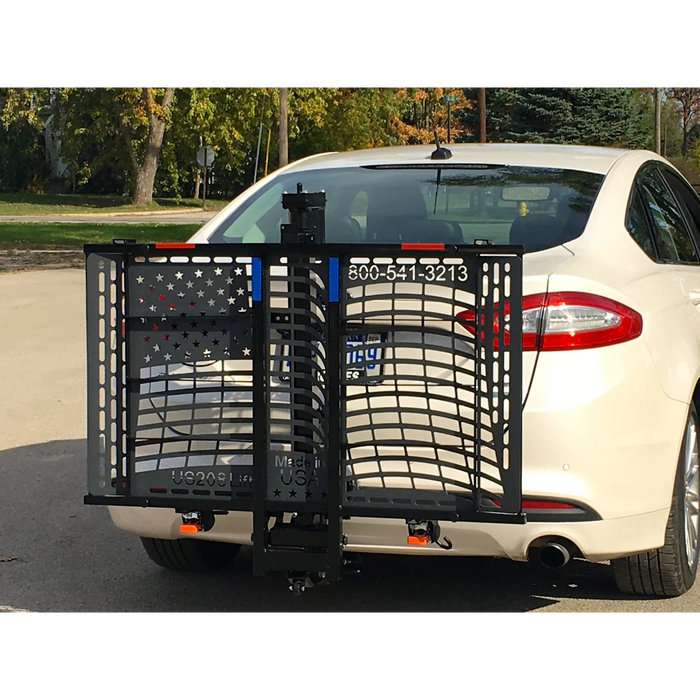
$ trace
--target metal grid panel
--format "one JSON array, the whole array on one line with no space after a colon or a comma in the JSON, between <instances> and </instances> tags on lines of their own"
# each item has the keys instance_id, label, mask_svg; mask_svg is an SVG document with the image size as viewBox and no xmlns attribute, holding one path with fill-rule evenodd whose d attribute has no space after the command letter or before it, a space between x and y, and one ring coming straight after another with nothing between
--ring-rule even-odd
<instances>
[{"instance_id":1,"label":"metal grid panel","mask_svg":"<svg viewBox=\"0 0 700 700\"><path fill-rule=\"evenodd\" d=\"M267 482L266 497L274 502L326 502L328 495L327 450L328 446L328 407L327 376L328 362L327 293L328 259L276 257L268 260L266 315L267 324L266 343L268 378L266 399L269 431L267 437Z\"/></svg>"},{"instance_id":2,"label":"metal grid panel","mask_svg":"<svg viewBox=\"0 0 700 700\"><path fill-rule=\"evenodd\" d=\"M133 246L115 246L88 256L90 494L95 496L126 495L155 504L215 502L231 509L254 509L262 524L269 509L338 513L354 515L444 517L466 519L520 512L521 371L520 358L522 260L515 251L478 250L426 253L397 252L397 247L373 248L373 258L360 259L352 246L246 246L243 258L242 246L200 246L186 254L169 252L140 256ZM106 403L109 390L117 408ZM253 502L253 472L258 483ZM105 265L113 272L99 278Z\"/></svg>"},{"instance_id":3,"label":"metal grid panel","mask_svg":"<svg viewBox=\"0 0 700 700\"><path fill-rule=\"evenodd\" d=\"M130 257L128 273L129 300L127 318L131 462L133 466L131 494L137 496L219 500L234 497L252 500L252 383L251 258L188 256L180 253L147 258L139 256Z\"/></svg>"},{"instance_id":4,"label":"metal grid panel","mask_svg":"<svg viewBox=\"0 0 700 700\"><path fill-rule=\"evenodd\" d=\"M487 509L515 513L520 511L520 471L509 466L520 462L519 443L512 440L513 428L519 434L520 406L520 288L518 259L469 256L425 257L348 258L344 264L346 341L353 350L345 355L343 378L346 400L344 405L346 500L359 513L362 508L400 511L417 508L446 511ZM508 328L500 311L505 307Z\"/></svg>"}]
</instances>

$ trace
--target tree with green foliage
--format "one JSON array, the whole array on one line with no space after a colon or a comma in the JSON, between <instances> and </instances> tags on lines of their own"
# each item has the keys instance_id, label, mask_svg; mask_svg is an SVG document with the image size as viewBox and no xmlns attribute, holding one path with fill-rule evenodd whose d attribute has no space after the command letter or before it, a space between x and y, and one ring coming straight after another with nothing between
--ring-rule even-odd
<instances>
[{"instance_id":1,"label":"tree with green foliage","mask_svg":"<svg viewBox=\"0 0 700 700\"><path fill-rule=\"evenodd\" d=\"M42 92L26 89L0 88L0 191L15 191L20 190L41 191L48 175L42 132L44 122L40 114L40 107L45 97Z\"/></svg>"},{"instance_id":2,"label":"tree with green foliage","mask_svg":"<svg viewBox=\"0 0 700 700\"><path fill-rule=\"evenodd\" d=\"M519 88L487 90L487 135L489 141L578 144L636 148L646 145L648 135L643 127L643 115L635 90L623 88ZM456 115L471 133L470 141L478 138L475 90L465 91L465 95L472 101L472 105Z\"/></svg>"},{"instance_id":3,"label":"tree with green foliage","mask_svg":"<svg viewBox=\"0 0 700 700\"><path fill-rule=\"evenodd\" d=\"M691 135L696 131L700 121L700 88L672 88L670 91L670 97L677 102L680 108L680 113L682 136L681 154L686 156L692 144L691 139Z\"/></svg>"},{"instance_id":4,"label":"tree with green foliage","mask_svg":"<svg viewBox=\"0 0 700 700\"><path fill-rule=\"evenodd\" d=\"M83 182L105 166L115 166L129 174L123 178L131 192L133 204L146 204L152 201L155 180L165 133L169 123L175 94L175 88L129 88L125 89L81 88L56 90L51 93L50 107L56 117L56 127L61 136L61 146L65 159L73 164L74 170L80 173Z\"/></svg>"},{"instance_id":5,"label":"tree with green foliage","mask_svg":"<svg viewBox=\"0 0 700 700\"><path fill-rule=\"evenodd\" d=\"M394 90L378 88L304 89L290 90L290 153L295 159L318 152L351 150L384 146L402 143L394 122L401 103Z\"/></svg>"},{"instance_id":6,"label":"tree with green foliage","mask_svg":"<svg viewBox=\"0 0 700 700\"><path fill-rule=\"evenodd\" d=\"M510 111L513 105L513 95L511 90L502 88L486 88L486 107L487 141L500 142L509 140L510 118ZM463 126L462 132L456 137L456 142L479 142L479 137L478 88L463 88L465 102L453 111L454 120Z\"/></svg>"}]
</instances>

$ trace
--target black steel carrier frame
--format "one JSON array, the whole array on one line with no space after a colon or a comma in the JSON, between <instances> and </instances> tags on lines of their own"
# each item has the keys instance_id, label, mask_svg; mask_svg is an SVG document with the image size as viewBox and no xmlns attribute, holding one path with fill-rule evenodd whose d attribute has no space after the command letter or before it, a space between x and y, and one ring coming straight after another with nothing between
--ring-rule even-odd
<instances>
[{"instance_id":1,"label":"black steel carrier frame","mask_svg":"<svg viewBox=\"0 0 700 700\"><path fill-rule=\"evenodd\" d=\"M169 508L200 517L208 530L219 513L253 511L254 573L273 570L313 572L332 581L343 572L344 519L355 517L399 518L407 521L410 533L432 537L438 521L525 522L521 507L521 388L522 248L499 246L277 244L115 244L87 246L88 408L88 504Z\"/></svg>"}]
</instances>

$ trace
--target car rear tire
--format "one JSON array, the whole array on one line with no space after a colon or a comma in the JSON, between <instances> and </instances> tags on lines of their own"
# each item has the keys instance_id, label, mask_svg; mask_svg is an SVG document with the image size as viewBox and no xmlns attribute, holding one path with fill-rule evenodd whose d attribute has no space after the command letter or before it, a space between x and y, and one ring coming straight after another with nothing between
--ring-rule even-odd
<instances>
[{"instance_id":1,"label":"car rear tire","mask_svg":"<svg viewBox=\"0 0 700 700\"><path fill-rule=\"evenodd\" d=\"M229 567L240 550L241 545L204 540L192 539L182 539L172 540L141 537L141 540L146 552L152 561L163 568L179 571L200 572L207 572L221 570Z\"/></svg>"},{"instance_id":2,"label":"car rear tire","mask_svg":"<svg viewBox=\"0 0 700 700\"><path fill-rule=\"evenodd\" d=\"M691 588L696 579L700 554L700 537L698 525L700 501L700 476L698 472L699 430L698 416L695 406L691 404L679 458L671 508L667 525L664 545L659 549L611 561L616 585L623 593L641 596L674 597L684 594Z\"/></svg>"}]
</instances>

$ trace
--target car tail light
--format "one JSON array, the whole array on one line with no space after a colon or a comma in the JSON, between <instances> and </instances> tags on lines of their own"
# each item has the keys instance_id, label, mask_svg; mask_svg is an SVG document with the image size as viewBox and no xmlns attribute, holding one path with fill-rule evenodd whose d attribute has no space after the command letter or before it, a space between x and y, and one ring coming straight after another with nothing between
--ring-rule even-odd
<instances>
[{"instance_id":1,"label":"car tail light","mask_svg":"<svg viewBox=\"0 0 700 700\"><path fill-rule=\"evenodd\" d=\"M545 294L541 293L523 297L522 331L522 347L524 351L538 350L547 351L574 349L586 349L606 346L628 341L641 335L643 324L641 315L625 305L602 296L580 292L557 292ZM458 314L468 332L475 336L475 313L471 309ZM499 314L494 313L493 331L498 332ZM504 307L507 324L509 320L509 305L506 300ZM509 334L504 332L505 346L509 344ZM495 341L493 349L498 349Z\"/></svg>"},{"instance_id":2,"label":"car tail light","mask_svg":"<svg viewBox=\"0 0 700 700\"><path fill-rule=\"evenodd\" d=\"M458 313L458 317L468 332L474 336L476 335L475 320L475 311L469 309ZM507 347L510 343L509 325L510 315L510 303L506 300L504 304L503 311L505 327L504 330L504 345ZM500 324L500 315L499 304L497 301L494 305L493 322L493 333L498 335ZM494 351L498 349L498 337L494 337L493 342ZM486 323L484 314L480 314L480 322L482 326ZM482 329L481 334L481 340L485 341L485 333Z\"/></svg>"}]
</instances>

